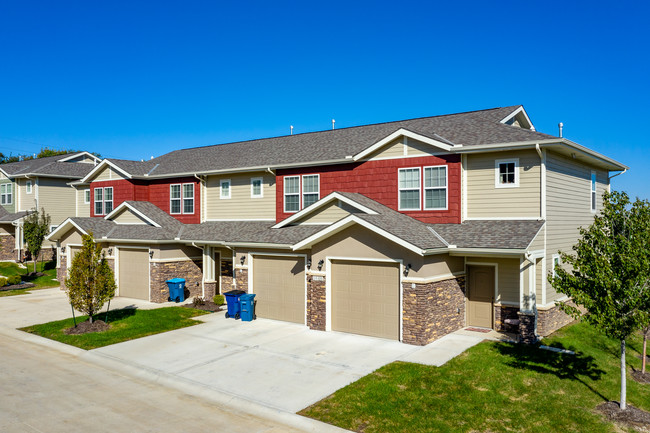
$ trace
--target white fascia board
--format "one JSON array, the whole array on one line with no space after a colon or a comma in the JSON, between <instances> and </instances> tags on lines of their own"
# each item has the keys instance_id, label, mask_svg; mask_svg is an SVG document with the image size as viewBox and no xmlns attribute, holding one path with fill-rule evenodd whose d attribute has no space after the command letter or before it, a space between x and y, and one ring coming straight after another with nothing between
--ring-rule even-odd
<instances>
[{"instance_id":1,"label":"white fascia board","mask_svg":"<svg viewBox=\"0 0 650 433\"><path fill-rule=\"evenodd\" d=\"M253 248L266 248L287 249L293 249L292 245L286 244L263 243L247 242L224 242L223 245L229 247Z\"/></svg>"},{"instance_id":2,"label":"white fascia board","mask_svg":"<svg viewBox=\"0 0 650 433\"><path fill-rule=\"evenodd\" d=\"M424 255L424 250L413 245L396 236L391 234L380 228L354 215L350 215L332 225L328 226L322 230L294 245L293 251L309 247L318 242L351 226L357 224L362 226L409 250L414 252L419 255Z\"/></svg>"},{"instance_id":3,"label":"white fascia board","mask_svg":"<svg viewBox=\"0 0 650 433\"><path fill-rule=\"evenodd\" d=\"M8 174L4 169L0 168L0 172L6 177L10 180L11 178L15 177L15 176Z\"/></svg>"},{"instance_id":4,"label":"white fascia board","mask_svg":"<svg viewBox=\"0 0 650 433\"><path fill-rule=\"evenodd\" d=\"M80 183L88 183L89 179L90 179L99 171L103 168L107 166L107 165L124 174L130 179L133 177L131 174L126 171L115 164L106 159L104 159L91 170L85 177L78 181Z\"/></svg>"},{"instance_id":5,"label":"white fascia board","mask_svg":"<svg viewBox=\"0 0 650 433\"><path fill-rule=\"evenodd\" d=\"M542 224L537 232L528 245L527 244L526 250L528 250L532 244L537 238L539 235L541 231L541 230L545 228L546 221L544 221L544 224Z\"/></svg>"},{"instance_id":6,"label":"white fascia board","mask_svg":"<svg viewBox=\"0 0 650 433\"><path fill-rule=\"evenodd\" d=\"M86 151L82 151L77 153L58 160L56 161L59 162L65 162L71 159L73 159L83 155L87 156L95 160L96 161L100 161L101 159L90 153Z\"/></svg>"},{"instance_id":7,"label":"white fascia board","mask_svg":"<svg viewBox=\"0 0 650 433\"><path fill-rule=\"evenodd\" d=\"M336 192L332 192L317 202L305 208L273 226L271 228L281 228L288 225L297 220L321 208L327 204L332 202L335 200L339 200L367 214L374 215L378 213Z\"/></svg>"},{"instance_id":8,"label":"white fascia board","mask_svg":"<svg viewBox=\"0 0 650 433\"><path fill-rule=\"evenodd\" d=\"M479 248L449 248L449 254L455 256L522 256L526 253L526 249L501 249Z\"/></svg>"},{"instance_id":9,"label":"white fascia board","mask_svg":"<svg viewBox=\"0 0 650 433\"><path fill-rule=\"evenodd\" d=\"M49 241L58 240L57 235L62 234L66 233L71 227L73 227L80 231L82 234L87 235L88 233L84 230L77 224L68 217L64 222L57 227L54 231L47 235L45 239Z\"/></svg>"},{"instance_id":10,"label":"white fascia board","mask_svg":"<svg viewBox=\"0 0 650 433\"><path fill-rule=\"evenodd\" d=\"M414 139L444 150L447 151L457 147L430 138L403 128L401 128L359 153L353 156L353 160L357 161L369 155L399 137L403 136Z\"/></svg>"},{"instance_id":11,"label":"white fascia board","mask_svg":"<svg viewBox=\"0 0 650 433\"><path fill-rule=\"evenodd\" d=\"M629 169L629 167L621 163L598 152L592 150L584 146L569 140L563 138L562 143L583 153L587 155L600 160L606 163L616 166L618 170L625 170Z\"/></svg>"},{"instance_id":12,"label":"white fascia board","mask_svg":"<svg viewBox=\"0 0 650 433\"><path fill-rule=\"evenodd\" d=\"M499 122L504 124L517 115L521 113L524 117L530 126L530 129L534 131L536 130L532 122L526 112L522 105L519 108L514 111L506 117Z\"/></svg>"},{"instance_id":13,"label":"white fascia board","mask_svg":"<svg viewBox=\"0 0 650 433\"><path fill-rule=\"evenodd\" d=\"M123 202L116 208L104 217L104 219L111 221L113 217L123 209L126 208L138 216L142 218L151 223L154 227L160 228L161 226L149 217L126 202Z\"/></svg>"}]
</instances>

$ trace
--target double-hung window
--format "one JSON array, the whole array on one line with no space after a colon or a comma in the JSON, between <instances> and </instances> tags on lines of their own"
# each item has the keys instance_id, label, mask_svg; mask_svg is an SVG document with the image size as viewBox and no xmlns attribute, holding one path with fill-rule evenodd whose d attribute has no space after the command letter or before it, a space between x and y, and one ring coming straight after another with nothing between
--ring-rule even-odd
<instances>
[{"instance_id":1,"label":"double-hung window","mask_svg":"<svg viewBox=\"0 0 650 433\"><path fill-rule=\"evenodd\" d=\"M94 188L94 197L95 215L105 215L110 213L113 209L113 187L106 187L102 188Z\"/></svg>"},{"instance_id":2,"label":"double-hung window","mask_svg":"<svg viewBox=\"0 0 650 433\"><path fill-rule=\"evenodd\" d=\"M407 168L399 169L398 178L399 200L399 210L420 210L420 197L421 193L420 168Z\"/></svg>"},{"instance_id":3,"label":"double-hung window","mask_svg":"<svg viewBox=\"0 0 650 433\"><path fill-rule=\"evenodd\" d=\"M495 187L500 188L519 187L519 160L516 158L513 159L495 160Z\"/></svg>"},{"instance_id":4,"label":"double-hung window","mask_svg":"<svg viewBox=\"0 0 650 433\"><path fill-rule=\"evenodd\" d=\"M597 195L596 191L597 183L596 172L592 170L591 175L591 193L590 197L591 201L591 210L592 212L596 212L597 202Z\"/></svg>"},{"instance_id":5,"label":"double-hung window","mask_svg":"<svg viewBox=\"0 0 650 433\"><path fill-rule=\"evenodd\" d=\"M263 178L259 177L255 178L251 178L251 198L262 198L263 196L263 187L262 189L263 182Z\"/></svg>"},{"instance_id":6,"label":"double-hung window","mask_svg":"<svg viewBox=\"0 0 650 433\"><path fill-rule=\"evenodd\" d=\"M186 183L184 184L174 184L170 185L170 214L194 214L194 183Z\"/></svg>"},{"instance_id":7,"label":"double-hung window","mask_svg":"<svg viewBox=\"0 0 650 433\"><path fill-rule=\"evenodd\" d=\"M26 194L32 194L32 182L31 180L27 180L25 185L26 187Z\"/></svg>"},{"instance_id":8,"label":"double-hung window","mask_svg":"<svg viewBox=\"0 0 650 433\"><path fill-rule=\"evenodd\" d=\"M305 208L318 201L319 199L319 175L318 174L314 175L302 175L302 208Z\"/></svg>"},{"instance_id":9,"label":"double-hung window","mask_svg":"<svg viewBox=\"0 0 650 433\"><path fill-rule=\"evenodd\" d=\"M220 199L230 199L231 197L231 183L230 179L222 179L220 182Z\"/></svg>"},{"instance_id":10,"label":"double-hung window","mask_svg":"<svg viewBox=\"0 0 650 433\"><path fill-rule=\"evenodd\" d=\"M11 205L12 203L12 184L10 183L4 183L0 185L0 203L3 205Z\"/></svg>"},{"instance_id":11,"label":"double-hung window","mask_svg":"<svg viewBox=\"0 0 650 433\"><path fill-rule=\"evenodd\" d=\"M83 191L84 195L84 204L90 204L90 189L88 189Z\"/></svg>"},{"instance_id":12,"label":"double-hung window","mask_svg":"<svg viewBox=\"0 0 650 433\"><path fill-rule=\"evenodd\" d=\"M288 176L284 178L284 212L298 212L300 209L300 176Z\"/></svg>"},{"instance_id":13,"label":"double-hung window","mask_svg":"<svg viewBox=\"0 0 650 433\"><path fill-rule=\"evenodd\" d=\"M447 166L435 166L433 167L424 167L424 210L443 210L447 209Z\"/></svg>"}]
</instances>

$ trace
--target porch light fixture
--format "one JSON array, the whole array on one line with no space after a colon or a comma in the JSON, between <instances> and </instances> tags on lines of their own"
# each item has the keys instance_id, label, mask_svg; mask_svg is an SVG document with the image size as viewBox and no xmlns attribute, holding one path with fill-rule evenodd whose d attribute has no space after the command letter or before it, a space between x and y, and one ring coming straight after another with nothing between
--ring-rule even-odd
<instances>
[{"instance_id":1,"label":"porch light fixture","mask_svg":"<svg viewBox=\"0 0 650 433\"><path fill-rule=\"evenodd\" d=\"M240 259L241 265L244 265L246 258L245 254L244 256L243 254Z\"/></svg>"},{"instance_id":2,"label":"porch light fixture","mask_svg":"<svg viewBox=\"0 0 650 433\"><path fill-rule=\"evenodd\" d=\"M113 250L114 249L110 248L108 250L108 254L110 257L113 253Z\"/></svg>"},{"instance_id":3,"label":"porch light fixture","mask_svg":"<svg viewBox=\"0 0 650 433\"><path fill-rule=\"evenodd\" d=\"M150 259L153 258L154 252L153 250L150 250L149 255Z\"/></svg>"},{"instance_id":4,"label":"porch light fixture","mask_svg":"<svg viewBox=\"0 0 650 433\"><path fill-rule=\"evenodd\" d=\"M310 256L307 260L306 265L308 269L311 269L312 263L311 257Z\"/></svg>"},{"instance_id":5,"label":"porch light fixture","mask_svg":"<svg viewBox=\"0 0 650 433\"><path fill-rule=\"evenodd\" d=\"M408 264L404 267L404 271L403 273L405 277L409 275L408 274L411 268L412 267L410 263Z\"/></svg>"},{"instance_id":6,"label":"porch light fixture","mask_svg":"<svg viewBox=\"0 0 650 433\"><path fill-rule=\"evenodd\" d=\"M319 271L321 271L323 267L324 263L324 260L323 259L319 260L319 261L317 266Z\"/></svg>"}]
</instances>

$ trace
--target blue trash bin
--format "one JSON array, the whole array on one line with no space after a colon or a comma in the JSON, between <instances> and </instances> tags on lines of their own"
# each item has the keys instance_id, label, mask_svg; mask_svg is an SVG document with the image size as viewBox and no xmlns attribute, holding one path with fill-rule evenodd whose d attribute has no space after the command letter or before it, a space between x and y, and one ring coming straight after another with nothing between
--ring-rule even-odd
<instances>
[{"instance_id":1,"label":"blue trash bin","mask_svg":"<svg viewBox=\"0 0 650 433\"><path fill-rule=\"evenodd\" d=\"M222 293L225 295L227 303L227 312L225 313L225 317L228 318L232 317L236 319L240 318L241 305L240 304L240 296L246 293L240 290L233 290L228 292Z\"/></svg>"},{"instance_id":2,"label":"blue trash bin","mask_svg":"<svg viewBox=\"0 0 650 433\"><path fill-rule=\"evenodd\" d=\"M255 311L255 303L254 299L256 295L254 294L244 294L240 296L241 312L241 321L251 321L256 319Z\"/></svg>"},{"instance_id":3,"label":"blue trash bin","mask_svg":"<svg viewBox=\"0 0 650 433\"><path fill-rule=\"evenodd\" d=\"M169 294L168 301L183 302L184 300L184 291L186 280L182 278L174 278L166 281L169 289Z\"/></svg>"}]
</instances>

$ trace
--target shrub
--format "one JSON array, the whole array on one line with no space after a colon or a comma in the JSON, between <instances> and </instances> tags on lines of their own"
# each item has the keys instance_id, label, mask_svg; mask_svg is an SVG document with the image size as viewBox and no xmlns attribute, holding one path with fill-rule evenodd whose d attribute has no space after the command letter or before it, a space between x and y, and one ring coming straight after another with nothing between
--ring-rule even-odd
<instances>
[{"instance_id":1,"label":"shrub","mask_svg":"<svg viewBox=\"0 0 650 433\"><path fill-rule=\"evenodd\" d=\"M8 279L5 277L0 277L0 287L3 287L7 285L8 283Z\"/></svg>"},{"instance_id":2,"label":"shrub","mask_svg":"<svg viewBox=\"0 0 650 433\"><path fill-rule=\"evenodd\" d=\"M196 296L193 299L193 306L201 306L205 305L205 301L202 297Z\"/></svg>"},{"instance_id":3,"label":"shrub","mask_svg":"<svg viewBox=\"0 0 650 433\"><path fill-rule=\"evenodd\" d=\"M215 295L213 298L213 302L217 305L224 305L225 303L225 299L224 295Z\"/></svg>"},{"instance_id":4,"label":"shrub","mask_svg":"<svg viewBox=\"0 0 650 433\"><path fill-rule=\"evenodd\" d=\"M12 275L14 276L9 276L7 279L7 284L10 285L20 284L21 282L21 276L19 275Z\"/></svg>"}]
</instances>

